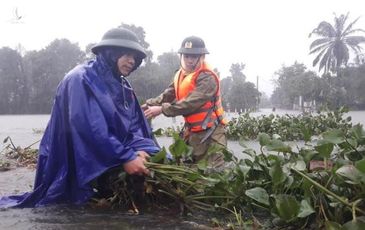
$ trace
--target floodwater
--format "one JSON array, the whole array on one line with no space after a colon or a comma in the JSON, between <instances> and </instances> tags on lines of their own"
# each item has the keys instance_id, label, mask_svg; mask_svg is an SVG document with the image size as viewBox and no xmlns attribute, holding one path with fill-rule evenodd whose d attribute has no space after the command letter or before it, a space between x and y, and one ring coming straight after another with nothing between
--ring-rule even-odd
<instances>
[{"instance_id":1,"label":"floodwater","mask_svg":"<svg viewBox=\"0 0 365 230\"><path fill-rule=\"evenodd\" d=\"M211 229L206 227L207 217L196 217L184 218L179 216L166 213L144 213L143 215L131 216L122 211L114 210L98 210L82 207L54 206L53 207L30 209L0 209L0 229L60 229L64 230L79 229L185 229ZM0 115L0 141L4 140L8 136L10 136L15 146L20 146L23 148L32 145L33 148L38 148L38 142L41 138L48 121L50 115ZM34 178L35 170L28 168L14 168L10 171L0 172L0 196L7 195L20 194L32 190ZM161 128L182 126L183 120L179 117L174 119L161 116L151 121L154 130ZM346 114L351 117L354 124L360 123L365 125L365 111L353 111ZM229 141L228 146L239 158L243 148L237 142ZM159 144L167 147L172 143L172 139L167 137L157 137ZM274 113L280 115L287 114L298 114L298 111L291 111L277 109ZM253 117L271 113L271 109L262 109L260 112L252 113ZM249 141L247 146L258 150L258 143L254 141ZM226 114L228 119L238 116L237 114L230 113ZM3 152L0 152L0 160L4 159ZM4 143L0 151L5 147Z\"/></svg>"},{"instance_id":2,"label":"floodwater","mask_svg":"<svg viewBox=\"0 0 365 230\"><path fill-rule=\"evenodd\" d=\"M37 141L41 139L43 131L47 124L50 115L0 115L0 141L2 141L5 137L10 136L16 146L26 147L33 144L37 149L38 145ZM183 121L182 117L170 118L160 116L152 120L152 128L155 130L159 128L176 127L180 127L183 125ZM362 123L365 127L365 111L351 111L344 116L352 116L352 124ZM300 113L299 111L275 109L277 110L273 113L278 115L291 114L295 115ZM271 109L262 109L258 112L250 113L251 116L267 115L272 113ZM171 138L162 137L158 137L158 140L161 145L166 146L170 145L172 142ZM238 143L229 141L227 146L235 152L240 150ZM238 116L238 114L232 113L227 113L226 116L228 120Z\"/></svg>"},{"instance_id":3,"label":"floodwater","mask_svg":"<svg viewBox=\"0 0 365 230\"><path fill-rule=\"evenodd\" d=\"M62 230L100 230L104 229L111 230L139 230L143 229L150 230L150 229L155 230L159 229L184 230L197 229L206 230L211 229L205 224L198 224L199 221L193 221L185 219L178 215L172 216L171 214L163 213L146 213L136 216L129 215L125 212L114 210L99 210L82 207L58 206L49 206L51 207L37 208L15 209L0 210L0 229L10 229L21 230L25 229L40 230Z\"/></svg>"}]
</instances>

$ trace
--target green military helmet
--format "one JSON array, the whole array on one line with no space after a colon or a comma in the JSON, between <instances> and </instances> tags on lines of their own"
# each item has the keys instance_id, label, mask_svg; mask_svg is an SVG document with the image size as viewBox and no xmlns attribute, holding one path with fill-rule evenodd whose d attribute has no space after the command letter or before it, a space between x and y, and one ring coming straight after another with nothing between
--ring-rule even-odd
<instances>
[{"instance_id":1,"label":"green military helmet","mask_svg":"<svg viewBox=\"0 0 365 230\"><path fill-rule=\"evenodd\" d=\"M146 57L146 53L143 47L141 46L135 33L127 29L123 28L113 28L105 33L100 42L94 46L91 49L94 54L97 54L101 48L106 47L110 47L110 46L130 49L136 51L141 59L143 59Z\"/></svg>"},{"instance_id":2,"label":"green military helmet","mask_svg":"<svg viewBox=\"0 0 365 230\"><path fill-rule=\"evenodd\" d=\"M183 54L196 54L200 55L205 54L209 54L208 50L206 49L204 41L200 37L194 36L190 36L186 38L182 41L181 47L178 51L178 53Z\"/></svg>"}]
</instances>

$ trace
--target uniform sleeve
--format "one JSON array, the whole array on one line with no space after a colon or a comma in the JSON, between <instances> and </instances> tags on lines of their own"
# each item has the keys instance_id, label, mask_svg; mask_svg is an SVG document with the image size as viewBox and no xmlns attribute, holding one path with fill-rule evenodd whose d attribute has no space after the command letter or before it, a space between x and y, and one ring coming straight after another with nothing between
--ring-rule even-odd
<instances>
[{"instance_id":1,"label":"uniform sleeve","mask_svg":"<svg viewBox=\"0 0 365 230\"><path fill-rule=\"evenodd\" d=\"M152 106L158 106L163 104L161 103L172 103L174 102L176 98L175 94L174 83L172 82L164 91L164 92L157 97L148 99L146 102L147 105Z\"/></svg>"},{"instance_id":2,"label":"uniform sleeve","mask_svg":"<svg viewBox=\"0 0 365 230\"><path fill-rule=\"evenodd\" d=\"M185 115L190 114L202 107L205 103L211 100L214 96L218 88L218 86L214 76L206 72L202 72L196 79L196 87L188 96L181 100L177 101L173 103L162 103L162 111L164 115L169 117L172 116Z\"/></svg>"}]
</instances>

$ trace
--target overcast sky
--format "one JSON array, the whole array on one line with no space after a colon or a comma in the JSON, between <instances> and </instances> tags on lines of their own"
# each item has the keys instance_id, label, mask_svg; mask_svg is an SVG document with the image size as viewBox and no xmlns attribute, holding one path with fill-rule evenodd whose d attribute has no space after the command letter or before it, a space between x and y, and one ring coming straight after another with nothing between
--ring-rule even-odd
<instances>
[{"instance_id":1,"label":"overcast sky","mask_svg":"<svg viewBox=\"0 0 365 230\"><path fill-rule=\"evenodd\" d=\"M79 44L82 49L91 42L98 42L106 31L123 23L132 24L143 27L146 33L146 41L150 43L150 48L154 54L154 58L165 52L176 51L185 37L194 35L202 37L210 53L207 57L207 61L221 72L222 77L229 75L229 69L232 63L242 63L246 65L244 72L248 81L255 83L259 75L259 90L271 95L273 88L272 80L275 72L283 66L290 66L296 61L303 63L311 70L318 70L310 65L314 57L309 55L309 46L313 38L308 38L309 33L323 20L333 23L334 13L338 15L350 12L349 22L361 16L356 27L365 29L365 0L254 0L250 1L242 0L142 0L105 0L101 1L63 0L0 0L0 47L7 46L14 48L20 43L27 50L40 50L57 38L66 38L75 43ZM18 23L14 22L15 8L21 18Z\"/></svg>"}]
</instances>

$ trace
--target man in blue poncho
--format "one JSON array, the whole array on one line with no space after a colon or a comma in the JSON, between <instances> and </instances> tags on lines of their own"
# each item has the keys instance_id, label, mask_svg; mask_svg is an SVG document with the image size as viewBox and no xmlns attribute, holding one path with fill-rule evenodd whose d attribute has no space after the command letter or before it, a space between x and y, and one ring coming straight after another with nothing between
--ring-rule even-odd
<instances>
[{"instance_id":1,"label":"man in blue poncho","mask_svg":"<svg viewBox=\"0 0 365 230\"><path fill-rule=\"evenodd\" d=\"M90 184L110 169L119 167L131 175L144 175L149 173L144 164L148 155L158 152L159 148L153 141L150 128L145 118L132 88L125 78L133 71L139 67L146 54L134 33L126 29L118 28L107 31L101 41L91 49L97 57L86 64L77 66L67 74L58 86L52 111L51 117L39 147L39 156L35 181L34 191L18 196L1 197L0 202L0 207L36 207L54 204L82 204L88 201L95 193Z\"/></svg>"}]
</instances>

